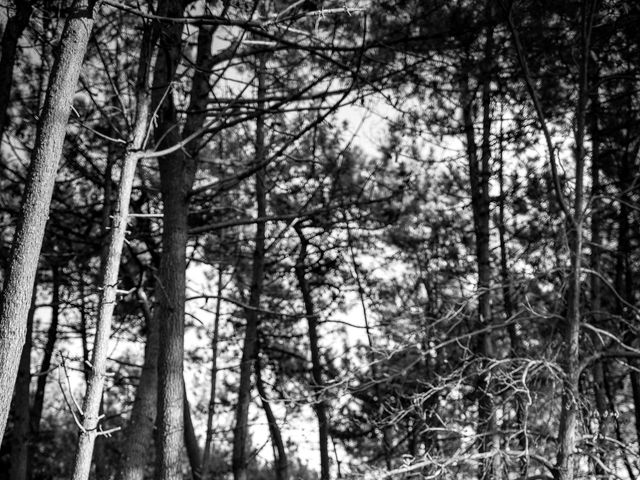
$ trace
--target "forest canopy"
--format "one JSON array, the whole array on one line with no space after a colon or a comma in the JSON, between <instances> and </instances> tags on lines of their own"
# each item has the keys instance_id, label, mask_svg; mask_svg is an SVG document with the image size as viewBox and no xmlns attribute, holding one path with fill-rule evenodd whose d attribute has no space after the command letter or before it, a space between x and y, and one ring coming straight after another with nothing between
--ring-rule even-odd
<instances>
[{"instance_id":1,"label":"forest canopy","mask_svg":"<svg viewBox=\"0 0 640 480\"><path fill-rule=\"evenodd\" d=\"M0 0L0 479L197 480L463 479L514 480L640 479L640 2L619 0L55 0Z\"/></svg>"}]
</instances>

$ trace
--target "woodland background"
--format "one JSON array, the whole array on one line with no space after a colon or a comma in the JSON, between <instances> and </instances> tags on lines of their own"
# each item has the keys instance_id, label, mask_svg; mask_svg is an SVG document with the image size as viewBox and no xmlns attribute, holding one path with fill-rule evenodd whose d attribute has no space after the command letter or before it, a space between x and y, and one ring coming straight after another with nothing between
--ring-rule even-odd
<instances>
[{"instance_id":1,"label":"woodland background","mask_svg":"<svg viewBox=\"0 0 640 480\"><path fill-rule=\"evenodd\" d=\"M640 2L616 0L342 0L338 1L4 0L0 2L0 279L0 478L12 479L317 479L343 478L490 479L631 479L640 477L640 250L640 71Z\"/></svg>"}]
</instances>

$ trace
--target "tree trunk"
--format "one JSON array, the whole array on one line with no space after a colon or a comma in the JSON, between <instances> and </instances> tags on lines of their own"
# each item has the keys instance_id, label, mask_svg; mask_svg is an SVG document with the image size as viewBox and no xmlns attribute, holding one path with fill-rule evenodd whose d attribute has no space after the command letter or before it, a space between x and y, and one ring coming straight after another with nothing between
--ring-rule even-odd
<instances>
[{"instance_id":1,"label":"tree trunk","mask_svg":"<svg viewBox=\"0 0 640 480\"><path fill-rule=\"evenodd\" d=\"M182 445L184 437L183 382L185 278L187 241L188 195L194 183L198 142L191 142L187 148L189 155L180 150L159 159L160 181L164 215L162 242L162 252L157 299L160 318L160 350L164 353L158 359L158 448L156 478L160 480L173 480L182 478L181 459ZM210 60L213 29L207 26L199 28L197 67L192 83L191 100L182 137L186 138L199 130L206 118L206 108L209 91ZM164 28L160 40L154 92L156 99L153 104L159 105L167 89L171 87L181 56L182 24L173 24ZM177 129L179 123L170 93L160 108L158 126L155 131L156 140L162 145L171 146L178 143L181 137ZM180 17L182 13L180 3L166 0L159 6L159 13L173 17Z\"/></svg>"},{"instance_id":2,"label":"tree trunk","mask_svg":"<svg viewBox=\"0 0 640 480\"><path fill-rule=\"evenodd\" d=\"M463 119L466 141L475 235L475 245L478 274L478 327L481 329L491 323L491 280L489 215L490 201L489 197L491 112L490 107L490 67L492 63L493 35L493 27L489 25L485 50L485 63L490 63L483 68L482 91L483 114L481 155L480 162L477 156L477 146L475 138L473 111L474 98L470 90L468 73L463 73L464 77L461 83L463 107ZM480 479L500 478L501 474L498 451L500 447L500 439L498 435L493 402L491 396L490 374L486 370L490 360L494 355L491 334L487 332L478 335L478 351L482 359L482 369L478 384L479 399L478 404L478 426L480 437L480 453L494 452L493 456L482 463L479 474Z\"/></svg>"},{"instance_id":3,"label":"tree trunk","mask_svg":"<svg viewBox=\"0 0 640 480\"><path fill-rule=\"evenodd\" d=\"M580 329L581 313L580 308L583 238L583 223L584 219L583 204L583 191L585 152L584 142L588 85L587 69L589 50L588 12L585 0L581 6L581 41L582 45L576 115L575 144L575 167L576 175L573 214L566 222L569 241L570 260L569 281L567 296L568 305L566 318L565 347L563 366L564 374L562 390L562 404L558 438L559 445L555 468L555 476L557 480L573 480L575 463L573 457L575 452L576 432L578 421L579 381Z\"/></svg>"},{"instance_id":4,"label":"tree trunk","mask_svg":"<svg viewBox=\"0 0 640 480\"><path fill-rule=\"evenodd\" d=\"M33 8L30 0L18 0L14 2L15 6L15 14L7 20L2 36L0 51L0 141L1 143L7 124L7 110L9 103L13 77L13 72L15 61L18 41L29 22Z\"/></svg>"},{"instance_id":5,"label":"tree trunk","mask_svg":"<svg viewBox=\"0 0 640 480\"><path fill-rule=\"evenodd\" d=\"M216 389L218 368L217 367L218 346L219 338L219 326L221 311L221 299L223 292L223 269L221 265L218 268L218 279L216 305L215 310L214 329L212 339L212 361L211 384L210 398L208 408L207 426L204 451L201 469L203 479L208 479L212 455L213 433L213 421L215 413L216 399Z\"/></svg>"},{"instance_id":6,"label":"tree trunk","mask_svg":"<svg viewBox=\"0 0 640 480\"><path fill-rule=\"evenodd\" d=\"M510 355L514 360L522 357L524 349L517 328L512 290L512 281L509 268L506 240L506 227L504 218L506 194L504 188L504 180L503 169L504 165L503 148L502 119L501 120L499 146L500 151L499 178L500 195L498 209L498 228L500 251L500 273L502 284L503 301L506 320L511 322L507 328L510 341ZM517 438L520 450L529 452L527 430L526 432L528 409L526 396L521 392L515 392L516 423L518 430ZM527 478L529 465L529 456L526 452L519 461L519 472L522 478Z\"/></svg>"},{"instance_id":7,"label":"tree trunk","mask_svg":"<svg viewBox=\"0 0 640 480\"><path fill-rule=\"evenodd\" d=\"M602 237L601 233L602 219L602 209L600 173L600 146L598 128L598 120L600 113L597 72L594 72L591 82L595 89L591 95L591 113L589 126L592 145L591 162L591 183L592 199L590 259L591 269L595 274L591 273L591 318L597 326L602 318L602 297L601 293L602 283L598 275L601 271ZM608 435L606 419L608 415L603 363L599 361L593 367L593 373L595 396L597 412L600 420L598 432L593 433L597 435L595 445L600 446L600 440ZM600 462L593 461L596 478L606 478L606 472L602 465L606 465L607 460L605 452L600 447L597 452Z\"/></svg>"},{"instance_id":8,"label":"tree trunk","mask_svg":"<svg viewBox=\"0 0 640 480\"><path fill-rule=\"evenodd\" d=\"M146 324L147 337L145 347L144 361L129 422L124 433L124 438L122 443L121 460L117 476L118 480L143 480L146 466L150 457L149 453L152 449L154 428L156 419L157 395L157 364L159 345L159 320L156 315L151 313L148 299L144 291L140 289L138 293Z\"/></svg>"},{"instance_id":9,"label":"tree trunk","mask_svg":"<svg viewBox=\"0 0 640 480\"><path fill-rule=\"evenodd\" d=\"M28 313L26 339L21 356L13 402L13 432L11 446L10 473L9 480L27 480L29 476L29 445L31 437L30 426L30 385L31 381L30 368L30 362L32 342L32 332L35 309L36 295L36 287L34 287L30 308Z\"/></svg>"},{"instance_id":10,"label":"tree trunk","mask_svg":"<svg viewBox=\"0 0 640 480\"><path fill-rule=\"evenodd\" d=\"M275 466L276 480L288 480L288 464L286 451L280 430L277 421L270 404L262 378L262 373L259 354L255 361L255 371L256 385L267 420L274 454Z\"/></svg>"},{"instance_id":11,"label":"tree trunk","mask_svg":"<svg viewBox=\"0 0 640 480\"><path fill-rule=\"evenodd\" d=\"M314 403L314 409L318 420L320 459L320 480L329 480L330 473L329 468L328 435L327 404L322 398L323 393L322 368L320 357L318 331L318 319L315 313L310 289L306 277L306 261L308 241L305 237L301 226L297 224L295 228L300 240L300 249L295 267L296 276L302 294L308 326L309 345L311 354L312 366L312 385L316 395Z\"/></svg>"},{"instance_id":12,"label":"tree trunk","mask_svg":"<svg viewBox=\"0 0 640 480\"><path fill-rule=\"evenodd\" d=\"M186 393L186 386L184 386L183 394L184 402L183 410L184 414L184 440L192 476L194 480L199 480L203 477L200 469L202 462L202 455L193 424L189 402Z\"/></svg>"},{"instance_id":13,"label":"tree trunk","mask_svg":"<svg viewBox=\"0 0 640 480\"><path fill-rule=\"evenodd\" d=\"M0 371L0 439L3 437L21 352L25 340L28 311L40 252L58 165L62 150L69 114L88 40L93 26L95 0L76 0L63 30L57 58L54 64L42 114L38 123L35 143L24 192L19 220L14 236L8 270L0 303L0 364L4 366Z\"/></svg>"},{"instance_id":14,"label":"tree trunk","mask_svg":"<svg viewBox=\"0 0 640 480\"><path fill-rule=\"evenodd\" d=\"M253 254L252 278L249 303L251 308L246 310L246 324L244 344L240 368L240 377L234 434L232 464L234 480L247 480L247 463L248 414L251 397L251 376L254 370L254 362L258 353L258 325L259 321L258 312L263 285L265 254L265 222L256 222L255 248ZM266 213L265 171L263 167L255 175L257 214L257 218L264 218ZM256 123L256 164L261 164L265 158L264 119L263 115L258 115ZM265 58L261 55L258 76L258 111L262 111L264 106L265 86L264 72Z\"/></svg>"},{"instance_id":15,"label":"tree trunk","mask_svg":"<svg viewBox=\"0 0 640 480\"><path fill-rule=\"evenodd\" d=\"M86 393L82 408L82 426L78 442L78 446L74 461L73 480L87 480L90 473L92 456L96 438L101 432L99 424L104 382L106 375L106 366L113 313L117 299L117 287L121 256L127 232L130 200L137 163L146 138L148 129L150 108L149 79L151 52L149 33L146 29L142 42L140 60L136 83L136 109L133 121L134 129L131 134L125 155L120 177L116 202L113 209L113 215L109 238L109 246L103 261L101 276L102 285L91 366Z\"/></svg>"},{"instance_id":16,"label":"tree trunk","mask_svg":"<svg viewBox=\"0 0 640 480\"><path fill-rule=\"evenodd\" d=\"M43 406L45 392L49 370L51 369L51 362L55 346L57 335L60 311L60 267L54 264L52 267L52 307L51 322L47 334L47 340L45 346L41 367L37 379L37 385L31 412L31 427L33 440L37 441L39 435Z\"/></svg>"}]
</instances>

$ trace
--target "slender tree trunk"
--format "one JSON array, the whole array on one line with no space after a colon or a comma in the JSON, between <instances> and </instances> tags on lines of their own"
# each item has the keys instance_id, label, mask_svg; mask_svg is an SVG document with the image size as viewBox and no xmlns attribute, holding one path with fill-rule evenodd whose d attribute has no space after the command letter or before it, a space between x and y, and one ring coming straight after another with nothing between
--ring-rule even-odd
<instances>
[{"instance_id":1,"label":"slender tree trunk","mask_svg":"<svg viewBox=\"0 0 640 480\"><path fill-rule=\"evenodd\" d=\"M30 0L18 0L14 2L15 6L15 14L8 19L2 34L2 39L0 49L0 141L1 143L7 124L7 110L9 103L13 77L13 71L15 63L18 41L29 22L33 8Z\"/></svg>"},{"instance_id":2,"label":"slender tree trunk","mask_svg":"<svg viewBox=\"0 0 640 480\"><path fill-rule=\"evenodd\" d=\"M43 406L45 392L49 370L51 369L51 362L55 347L56 342L60 312L60 267L54 264L51 269L52 273L52 307L51 322L47 334L47 340L45 346L41 367L37 379L37 384L31 414L31 427L33 440L36 441L39 435Z\"/></svg>"},{"instance_id":3,"label":"slender tree trunk","mask_svg":"<svg viewBox=\"0 0 640 480\"><path fill-rule=\"evenodd\" d=\"M218 268L218 280L214 324L214 329L212 339L212 362L210 398L208 408L207 427L203 457L201 470L203 479L208 479L212 456L213 434L213 421L215 413L217 376L218 371L217 364L219 336L219 327L221 311L221 303L223 291L223 269L221 265Z\"/></svg>"},{"instance_id":4,"label":"slender tree trunk","mask_svg":"<svg viewBox=\"0 0 640 480\"><path fill-rule=\"evenodd\" d=\"M3 367L0 371L0 438L3 437L21 352L25 340L28 311L40 252L58 165L62 150L68 118L88 40L93 26L95 10L95 0L76 0L63 30L57 58L54 64L42 114L38 123L35 143L24 192L19 220L14 236L9 265L0 302L0 363Z\"/></svg>"},{"instance_id":5,"label":"slender tree trunk","mask_svg":"<svg viewBox=\"0 0 640 480\"><path fill-rule=\"evenodd\" d=\"M157 364L159 345L159 320L156 314L152 314L147 296L141 288L138 295L146 324L147 337L145 347L144 361L129 422L124 433L121 454L121 462L117 478L121 480L143 480L145 471L153 444L153 435L156 418L157 396Z\"/></svg>"},{"instance_id":6,"label":"slender tree trunk","mask_svg":"<svg viewBox=\"0 0 640 480\"><path fill-rule=\"evenodd\" d=\"M150 108L149 79L151 56L151 48L149 38L149 31L145 31L142 42L140 60L136 84L136 98L137 102L133 124L135 126L126 149L118 187L116 202L114 206L107 253L103 260L101 276L102 286L93 352L85 398L82 407L82 426L78 442L78 446L74 461L73 480L87 480L90 473L92 456L96 438L102 432L99 424L103 390L106 373L107 359L112 319L117 297L118 278L122 251L127 231L130 199L136 168L148 129Z\"/></svg>"},{"instance_id":7,"label":"slender tree trunk","mask_svg":"<svg viewBox=\"0 0 640 480\"><path fill-rule=\"evenodd\" d=\"M9 475L10 480L27 480L29 476L29 445L31 437L30 426L30 386L31 380L30 369L31 361L32 333L35 309L36 295L36 287L34 287L30 308L28 313L26 339L21 356L13 402L13 432L11 446L10 470Z\"/></svg>"},{"instance_id":8,"label":"slender tree trunk","mask_svg":"<svg viewBox=\"0 0 640 480\"><path fill-rule=\"evenodd\" d=\"M183 391L184 404L183 408L184 416L184 440L192 476L194 480L199 480L203 477L200 468L202 464L202 455L193 424L189 402L186 393L186 384Z\"/></svg>"},{"instance_id":9,"label":"slender tree trunk","mask_svg":"<svg viewBox=\"0 0 640 480\"><path fill-rule=\"evenodd\" d=\"M568 304L566 322L564 362L563 366L564 372L562 391L562 401L559 431L559 445L555 468L556 480L573 480L575 464L574 459L578 417L579 397L580 323L581 319L580 300L582 288L582 268L584 205L583 191L585 154L584 143L588 86L587 65L588 67L590 27L592 14L589 0L583 0L581 7L581 30L580 35L582 46L576 115L575 144L575 192L572 218L567 218L567 226L569 242L570 262L568 293Z\"/></svg>"},{"instance_id":10,"label":"slender tree trunk","mask_svg":"<svg viewBox=\"0 0 640 480\"><path fill-rule=\"evenodd\" d=\"M240 377L234 434L232 464L234 480L247 480L247 468L248 414L251 397L251 376L254 370L254 364L258 351L258 329L259 317L256 309L260 307L260 299L263 286L265 251L265 222L257 222L256 230L249 304L251 308L246 310L246 328L240 370ZM255 176L257 211L257 218L264 218L266 214L266 203L265 172L264 168L258 171ZM256 125L256 163L260 164L265 157L264 116L258 115ZM264 106L265 84L264 73L265 59L261 56L258 75L258 110L262 111Z\"/></svg>"},{"instance_id":11,"label":"slender tree trunk","mask_svg":"<svg viewBox=\"0 0 640 480\"><path fill-rule=\"evenodd\" d=\"M503 169L504 165L503 150L502 119L501 121L499 144L500 153L499 178L500 195L498 209L498 228L500 251L500 273L502 284L503 301L506 320L511 322L507 328L510 341L510 356L514 359L521 358L524 349L517 328L512 290L512 280L508 263L508 256L506 240L505 207L506 194L504 188L504 174ZM515 392L516 424L519 432L517 436L520 450L528 452L527 418L528 414L527 400L525 395L521 392ZM519 461L519 469L521 477L526 478L528 474L529 464L529 456L527 452Z\"/></svg>"},{"instance_id":12,"label":"slender tree trunk","mask_svg":"<svg viewBox=\"0 0 640 480\"><path fill-rule=\"evenodd\" d=\"M618 225L618 232L614 284L617 295L615 313L629 321L628 307L624 304L633 300L633 277L630 259L631 246L630 231L630 207L634 202L631 194L633 173L630 158L634 158L627 151L622 156L618 182L620 192L620 208L617 219ZM640 368L640 362L636 359L629 359L628 362L630 366L629 373L633 397L636 432L640 454L640 374L637 369ZM636 340L632 334L624 339L625 343L632 344Z\"/></svg>"},{"instance_id":13,"label":"slender tree trunk","mask_svg":"<svg viewBox=\"0 0 640 480\"><path fill-rule=\"evenodd\" d=\"M256 386L261 399L263 409L267 418L271 441L274 453L276 480L288 480L288 464L285 446L276 418L270 405L262 377L262 372L259 354L255 361L255 370Z\"/></svg>"},{"instance_id":14,"label":"slender tree trunk","mask_svg":"<svg viewBox=\"0 0 640 480\"><path fill-rule=\"evenodd\" d=\"M490 73L485 66L482 85L482 100L483 112L481 158L478 160L474 126L473 109L474 99L469 87L469 79L466 73L461 83L463 104L463 118L466 140L466 148L468 157L475 236L476 259L478 267L478 310L479 328L483 328L491 322L491 297L490 293L491 281L489 213L490 202L489 195L490 160L491 152L490 143L491 123L490 100ZM482 358L482 371L479 378L478 425L480 436L480 453L494 452L493 456L482 463L479 474L480 479L500 478L501 474L498 451L500 447L500 439L498 435L493 402L491 396L490 374L486 371L490 359L494 356L492 340L490 333L483 333L478 336L478 351ZM485 48L485 62L491 62L492 42L493 32L492 27L488 27L487 44Z\"/></svg>"},{"instance_id":15,"label":"slender tree trunk","mask_svg":"<svg viewBox=\"0 0 640 480\"><path fill-rule=\"evenodd\" d=\"M592 200L590 258L591 268L595 274L590 275L591 285L591 317L596 325L600 322L602 315L602 297L601 293L602 283L598 275L601 271L601 253L602 237L601 233L602 221L602 210L600 172L600 146L598 128L598 120L600 113L597 72L594 72L591 82L594 87L594 91L591 95L591 112L589 126L592 146L591 159L591 182ZM596 406L600 421L595 444L601 446L600 440L608 435L606 419L608 415L603 363L599 361L593 367L593 374ZM596 453L601 463L594 461L594 470L598 478L605 478L606 472L602 465L606 465L607 458L601 447Z\"/></svg>"},{"instance_id":16,"label":"slender tree trunk","mask_svg":"<svg viewBox=\"0 0 640 480\"><path fill-rule=\"evenodd\" d=\"M312 364L312 383L316 396L314 403L314 408L318 421L320 457L320 480L328 480L330 476L328 442L329 437L328 430L327 407L326 402L322 399L323 391L322 369L320 355L318 332L318 319L315 313L313 301L308 283L306 279L306 262L308 242L301 227L298 223L295 228L300 240L300 249L295 267L296 276L302 294L308 326L308 333Z\"/></svg>"}]
</instances>

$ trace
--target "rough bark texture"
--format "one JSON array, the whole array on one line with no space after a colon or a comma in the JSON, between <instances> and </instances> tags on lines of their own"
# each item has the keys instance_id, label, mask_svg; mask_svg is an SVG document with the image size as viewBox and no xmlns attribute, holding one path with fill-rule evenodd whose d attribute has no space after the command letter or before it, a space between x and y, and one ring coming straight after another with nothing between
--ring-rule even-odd
<instances>
[{"instance_id":1,"label":"rough bark texture","mask_svg":"<svg viewBox=\"0 0 640 480\"><path fill-rule=\"evenodd\" d=\"M159 159L161 190L164 212L161 259L157 300L160 320L160 348L162 352L158 364L158 449L156 475L159 480L182 478L181 457L183 438L183 354L186 254L187 240L188 195L193 185L199 142L191 142L187 147L189 155L180 150ZM178 121L171 94L167 95L159 111L159 119L155 134L160 148L171 146L188 137L199 130L206 118L206 107L209 91L209 75L213 29L206 26L199 29L197 63L198 67L193 78L191 100L184 130L181 137L177 129ZM160 39L154 94L158 105L173 81L176 69L180 61L182 25L164 25ZM181 5L177 2L164 1L159 7L159 12L176 18L182 15Z\"/></svg>"},{"instance_id":2,"label":"rough bark texture","mask_svg":"<svg viewBox=\"0 0 640 480\"><path fill-rule=\"evenodd\" d=\"M329 436L328 431L327 406L322 397L323 391L322 368L320 356L318 331L318 319L316 315L310 289L306 277L306 262L308 242L300 225L296 225L296 231L300 240L300 249L295 267L296 276L302 294L308 326L309 345L311 354L312 368L312 385L317 394L314 403L314 408L318 421L320 460L320 480L328 480L330 476L328 442Z\"/></svg>"},{"instance_id":3,"label":"rough bark texture","mask_svg":"<svg viewBox=\"0 0 640 480\"><path fill-rule=\"evenodd\" d=\"M30 17L33 9L30 0L20 0L11 3L15 4L14 14L8 18L2 33L2 39L0 49L0 141L2 140L7 122L7 110L10 98L11 88L18 41L29 22Z\"/></svg>"},{"instance_id":4,"label":"rough bark texture","mask_svg":"<svg viewBox=\"0 0 640 480\"><path fill-rule=\"evenodd\" d=\"M30 369L30 362L32 342L31 338L34 318L36 297L35 288L32 296L30 309L28 314L26 339L21 356L14 396L13 407L13 427L11 447L11 468L9 476L10 480L27 480L29 476L29 445L31 437L30 426L30 384L31 380Z\"/></svg>"},{"instance_id":5,"label":"rough bark texture","mask_svg":"<svg viewBox=\"0 0 640 480\"><path fill-rule=\"evenodd\" d=\"M254 370L254 364L258 351L258 325L259 321L258 312L263 285L265 246L265 222L257 222L256 226L255 245L253 255L252 278L251 282L249 304L251 308L246 310L246 326L240 370L240 377L234 434L232 465L234 480L247 480L247 467L248 413L251 400L251 376ZM266 202L265 173L264 169L260 169L255 176L257 212L257 217L263 219L266 215ZM260 164L265 159L264 125L264 119L261 114L257 119L256 130L256 164ZM263 109L264 88L263 57L258 77L259 81L258 92L258 110Z\"/></svg>"},{"instance_id":6,"label":"rough bark texture","mask_svg":"<svg viewBox=\"0 0 640 480\"><path fill-rule=\"evenodd\" d=\"M183 382L185 281L187 233L188 182L187 174L189 158L180 150L159 159L160 185L163 207L162 253L159 272L156 298L159 324L159 351L163 353L158 358L157 451L156 460L156 479L161 480L173 480L182 479L182 452L184 439L183 424ZM155 130L155 137L159 148L169 147L180 141L177 118L170 90L181 54L182 25L162 25L154 82L154 105L158 105L158 125ZM182 15L181 6L176 2L164 1L159 6L159 13L177 18Z\"/></svg>"},{"instance_id":7,"label":"rough bark texture","mask_svg":"<svg viewBox=\"0 0 640 480\"><path fill-rule=\"evenodd\" d=\"M45 103L37 128L36 139L23 196L19 222L15 231L8 270L0 303L0 363L3 367L0 371L0 438L3 437L21 352L25 340L27 319L31 295L59 161L61 154L71 105L87 44L93 25L95 0L77 0L64 27L57 57L52 70Z\"/></svg>"}]
</instances>

